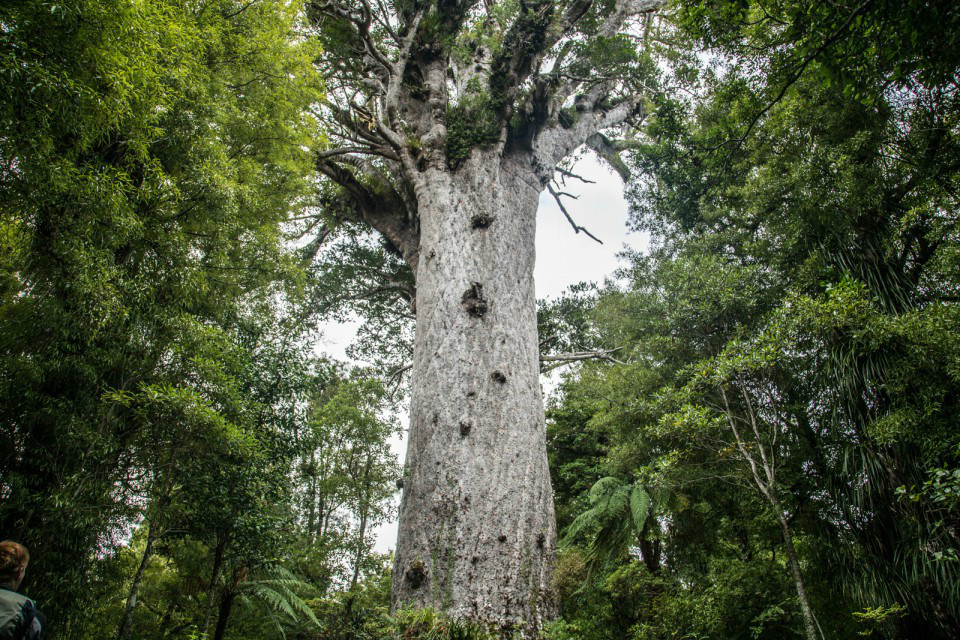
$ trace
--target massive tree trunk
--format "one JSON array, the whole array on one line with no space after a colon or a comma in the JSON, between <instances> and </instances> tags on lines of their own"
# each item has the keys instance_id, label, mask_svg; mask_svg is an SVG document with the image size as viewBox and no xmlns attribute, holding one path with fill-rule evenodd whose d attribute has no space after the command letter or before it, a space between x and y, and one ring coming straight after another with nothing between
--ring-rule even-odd
<instances>
[{"instance_id":1,"label":"massive tree trunk","mask_svg":"<svg viewBox=\"0 0 960 640\"><path fill-rule=\"evenodd\" d=\"M455 616L505 627L537 628L549 612L549 584L555 541L553 499L546 457L544 413L539 378L539 362L533 270L536 211L541 184L526 163L476 151L457 172L429 170L418 193L420 234L410 432L393 581L394 604L440 608Z\"/></svg>"},{"instance_id":2,"label":"massive tree trunk","mask_svg":"<svg viewBox=\"0 0 960 640\"><path fill-rule=\"evenodd\" d=\"M317 169L340 189L324 193L333 209L351 212L352 217L377 231L415 274L416 332L412 370L410 432L393 581L394 606L435 607L459 618L532 633L550 614L549 584L555 548L555 521L546 454L533 279L535 218L539 196L560 164L585 143L625 177L628 169L618 154L630 144L600 135L614 127L635 126L643 116L643 70L615 56L594 56L611 38L631 34L664 0L577 0L510 3L461 1L396 5L378 0L336 0L308 5L326 45L321 60L333 81L321 114L331 131L331 148L318 152Z\"/></svg>"}]
</instances>

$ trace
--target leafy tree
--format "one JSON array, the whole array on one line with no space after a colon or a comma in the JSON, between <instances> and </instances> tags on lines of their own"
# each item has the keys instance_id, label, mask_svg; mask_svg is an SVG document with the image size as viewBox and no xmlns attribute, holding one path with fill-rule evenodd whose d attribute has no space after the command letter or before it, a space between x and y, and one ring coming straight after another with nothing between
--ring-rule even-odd
<instances>
[{"instance_id":1,"label":"leafy tree","mask_svg":"<svg viewBox=\"0 0 960 640\"><path fill-rule=\"evenodd\" d=\"M312 399L303 440L303 452L299 475L304 531L307 539L331 555L329 568L334 573L327 578L333 583L345 582L349 591L356 588L373 547L372 530L392 514L392 501L401 471L390 446L390 439L400 434L395 420L385 413L388 407L385 391L378 382L357 376L332 382Z\"/></svg>"},{"instance_id":2,"label":"leafy tree","mask_svg":"<svg viewBox=\"0 0 960 640\"><path fill-rule=\"evenodd\" d=\"M882 3L822 6L799 2L680 6L674 27L655 30L653 38L674 51L673 86L689 90L660 96L628 165L644 177L631 187L635 225L653 231L656 244L649 257L630 257L624 289L602 293L592 319L605 347L621 346L616 363L586 365L563 386L562 416L584 408L579 423L601 438L607 453L597 473L635 481L639 469L672 461L664 477L676 499L664 513L665 587L657 595L662 621L637 623L636 633L664 634L673 627L710 637L774 634L785 628L845 638L856 624L885 637L951 637L956 634L955 573L952 515L920 495L957 464L954 366L956 291L956 80L952 53L921 59L888 26L919 33L931 26L912 22L936 13L948 24L956 13L934 3L911 15ZM704 616L682 620L668 613L690 603L685 583L718 602L738 591L728 578L763 564L769 568L764 580L743 580L756 588L743 606L701 606ZM791 565L800 569L819 626L814 632L790 590ZM760 451L774 461L779 507L762 494L770 485ZM710 47L710 58L682 55L682 43ZM757 462L762 487L753 480L749 460ZM557 499L572 505L583 499L568 494ZM576 429L558 421L550 430ZM798 562L789 559L792 535ZM952 37L947 28L930 39ZM834 567L828 576L813 568Z\"/></svg>"},{"instance_id":3,"label":"leafy tree","mask_svg":"<svg viewBox=\"0 0 960 640\"><path fill-rule=\"evenodd\" d=\"M312 63L315 44L293 37L299 9L295 4L141 2L133 3L74 1L64 3L18 2L0 8L0 167L0 226L4 240L0 297L0 404L4 458L0 472L2 529L34 551L28 592L40 600L54 623L68 629L72 613L84 611L86 573L96 558L109 553L148 500L156 510L166 482L163 462L173 458L176 424L203 439L218 431L237 436L236 417L220 403L243 391L201 353L236 356L223 346L239 336L245 306L263 305L272 296L296 299L301 282L280 228L311 187L312 150L317 134L316 122L304 114L322 88ZM145 419L155 427L156 442L140 436ZM171 421L160 427L153 418Z\"/></svg>"}]
</instances>

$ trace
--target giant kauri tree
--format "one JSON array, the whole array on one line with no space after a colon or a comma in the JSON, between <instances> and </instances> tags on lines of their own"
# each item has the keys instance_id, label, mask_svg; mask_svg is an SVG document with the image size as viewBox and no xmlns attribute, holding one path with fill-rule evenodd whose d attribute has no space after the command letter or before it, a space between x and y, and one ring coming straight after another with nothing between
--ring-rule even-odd
<instances>
[{"instance_id":1,"label":"giant kauri tree","mask_svg":"<svg viewBox=\"0 0 960 640\"><path fill-rule=\"evenodd\" d=\"M629 143L610 132L626 132L642 118L645 85L656 71L643 51L643 35L660 0L409 1L336 0L312 3L310 15L326 50L320 62L329 80L327 101L318 109L330 128L330 147L318 155L317 167L332 187L324 190L332 211L375 229L408 266L416 286L409 296L417 318L412 370L410 432L393 581L394 606L435 607L461 618L509 628L535 629L549 614L549 586L555 546L553 499L547 466L533 277L535 221L539 197L575 151L587 145L622 173L627 170L616 154Z\"/></svg>"}]
</instances>

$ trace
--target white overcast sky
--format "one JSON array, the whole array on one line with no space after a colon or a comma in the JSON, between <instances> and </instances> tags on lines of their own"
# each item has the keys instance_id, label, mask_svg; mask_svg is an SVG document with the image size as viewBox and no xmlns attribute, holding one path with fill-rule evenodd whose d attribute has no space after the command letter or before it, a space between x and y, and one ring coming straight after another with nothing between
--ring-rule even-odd
<instances>
[{"instance_id":1,"label":"white overcast sky","mask_svg":"<svg viewBox=\"0 0 960 640\"><path fill-rule=\"evenodd\" d=\"M617 255L626 246L645 251L648 241L647 235L627 232L627 207L620 178L601 165L591 153L576 164L575 171L596 184L585 184L569 179L564 190L579 195L577 200L564 198L565 206L575 221L603 241L600 245L582 233L576 235L548 192L541 195L537 221L535 282L537 298L555 298L573 284L586 281L601 282L619 266ZM347 361L345 349L352 339L357 325L352 323L326 325L319 350L336 359ZM397 529L395 520L381 525L376 531L376 551L382 553L394 549ZM401 461L405 453L406 442L398 440L392 445ZM406 416L401 416L402 423L406 422Z\"/></svg>"}]
</instances>

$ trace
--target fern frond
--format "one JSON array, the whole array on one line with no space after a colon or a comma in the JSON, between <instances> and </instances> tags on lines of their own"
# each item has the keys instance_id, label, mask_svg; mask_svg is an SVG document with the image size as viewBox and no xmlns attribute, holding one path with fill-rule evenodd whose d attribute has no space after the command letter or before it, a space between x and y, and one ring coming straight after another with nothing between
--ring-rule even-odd
<instances>
[{"instance_id":1,"label":"fern frond","mask_svg":"<svg viewBox=\"0 0 960 640\"><path fill-rule=\"evenodd\" d=\"M648 517L651 504L651 497L640 485L635 484L632 489L630 495L630 509L633 520L634 529L639 536L642 532L645 524Z\"/></svg>"}]
</instances>

